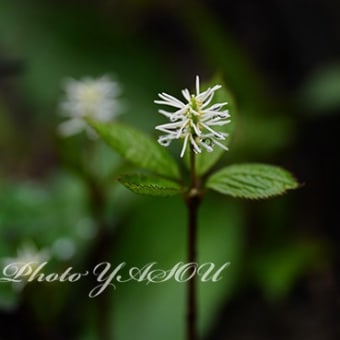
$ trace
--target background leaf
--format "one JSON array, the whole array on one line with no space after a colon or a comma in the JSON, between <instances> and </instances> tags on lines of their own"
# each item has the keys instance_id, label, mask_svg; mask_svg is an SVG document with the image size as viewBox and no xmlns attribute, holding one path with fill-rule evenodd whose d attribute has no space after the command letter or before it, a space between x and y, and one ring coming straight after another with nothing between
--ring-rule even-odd
<instances>
[{"instance_id":1,"label":"background leaf","mask_svg":"<svg viewBox=\"0 0 340 340\"><path fill-rule=\"evenodd\" d=\"M340 99L339 95L340 89L340 65L338 63L325 66L311 73L307 78L301 88L300 93L299 102L306 114L312 115L319 114L326 114L339 112L340 104Z\"/></svg>"},{"instance_id":2,"label":"background leaf","mask_svg":"<svg viewBox=\"0 0 340 340\"><path fill-rule=\"evenodd\" d=\"M235 197L247 198L250 199L261 199L282 194L290 189L294 189L298 187L298 183L288 171L276 166L253 163L248 164L239 164L226 167L212 175L207 182L207 187L208 187L221 193Z\"/></svg>"},{"instance_id":3,"label":"background leaf","mask_svg":"<svg viewBox=\"0 0 340 340\"><path fill-rule=\"evenodd\" d=\"M252 259L253 274L257 283L262 289L266 297L274 301L278 301L286 296L288 292L292 290L293 285L297 278L309 271L311 266L320 265L320 261L323 257L324 249L323 245L310 240L301 242L301 239L287 244L275 245L271 252L271 256L260 251L258 255Z\"/></svg>"},{"instance_id":4,"label":"background leaf","mask_svg":"<svg viewBox=\"0 0 340 340\"><path fill-rule=\"evenodd\" d=\"M129 174L119 178L119 180L125 187L134 192L138 194L148 195L153 196L162 196L164 197L179 194L183 191L179 184L175 182L158 177L154 176L138 174Z\"/></svg>"},{"instance_id":5,"label":"background leaf","mask_svg":"<svg viewBox=\"0 0 340 340\"><path fill-rule=\"evenodd\" d=\"M105 124L89 120L87 121L105 141L116 151L123 157L135 165L144 169L149 170L165 177L179 178L179 170L176 163L167 151L142 132L129 126L117 123Z\"/></svg>"}]
</instances>

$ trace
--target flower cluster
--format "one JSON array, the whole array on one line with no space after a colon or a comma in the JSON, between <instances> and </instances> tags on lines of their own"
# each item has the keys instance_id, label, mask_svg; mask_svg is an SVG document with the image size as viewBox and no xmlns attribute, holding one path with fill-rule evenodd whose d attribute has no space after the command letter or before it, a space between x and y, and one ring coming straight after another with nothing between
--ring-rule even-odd
<instances>
[{"instance_id":1,"label":"flower cluster","mask_svg":"<svg viewBox=\"0 0 340 340\"><path fill-rule=\"evenodd\" d=\"M221 85L216 85L202 92L200 90L200 83L198 75L196 78L196 94L191 94L188 89L181 90L186 103L166 93L159 93L160 100L156 100L155 103L170 106L176 108L176 112L170 112L163 110L159 110L159 113L170 119L171 123L164 124L156 126L156 129L167 134L159 137L158 142L164 146L169 146L174 139L183 139L183 145L180 156L183 157L188 146L191 145L192 150L196 153L201 153L203 148L209 152L213 151L214 144L225 150L229 149L219 141L225 140L228 135L226 132L221 132L214 129L215 126L221 126L230 123L228 110L223 109L227 102L211 104L216 91L221 88Z\"/></svg>"},{"instance_id":2,"label":"flower cluster","mask_svg":"<svg viewBox=\"0 0 340 340\"><path fill-rule=\"evenodd\" d=\"M60 133L64 136L69 136L75 134L89 127L83 119L83 118L88 117L98 121L105 122L111 121L119 112L121 107L117 98L121 91L119 84L113 81L107 76L102 76L101 78L95 79L88 77L78 81L73 79L69 79L65 83L64 89L66 93L65 99L60 103L62 113L70 119L62 123L59 127Z\"/></svg>"}]
</instances>

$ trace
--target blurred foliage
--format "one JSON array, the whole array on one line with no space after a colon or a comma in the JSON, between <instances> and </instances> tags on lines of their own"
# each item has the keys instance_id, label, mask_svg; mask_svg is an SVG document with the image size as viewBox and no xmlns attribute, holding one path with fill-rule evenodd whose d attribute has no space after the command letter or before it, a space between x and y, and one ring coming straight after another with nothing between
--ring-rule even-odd
<instances>
[{"instance_id":1,"label":"blurred foliage","mask_svg":"<svg viewBox=\"0 0 340 340\"><path fill-rule=\"evenodd\" d=\"M340 65L336 64L325 66L315 71L306 78L305 83L300 91L300 103L306 112L312 115L336 112L340 107L340 100L339 96L340 90Z\"/></svg>"},{"instance_id":2,"label":"blurred foliage","mask_svg":"<svg viewBox=\"0 0 340 340\"><path fill-rule=\"evenodd\" d=\"M72 256L77 253L81 253L81 249L96 233L94 222L88 214L84 186L77 179L60 173L46 183L26 182L8 182L0 184L0 204L1 208L0 215L1 235L0 252L2 257L14 256L17 250L25 240L32 240L40 247L48 246L52 255L60 260L69 260L68 255ZM1 290L7 289L6 285L0 285Z\"/></svg>"},{"instance_id":3,"label":"blurred foliage","mask_svg":"<svg viewBox=\"0 0 340 340\"><path fill-rule=\"evenodd\" d=\"M255 260L253 269L255 278L259 285L263 287L266 298L277 302L285 298L293 288L297 277L305 275L317 265L323 266L320 259L324 258L324 250L322 246L314 241L297 241L288 242L284 245L277 245L270 250L271 256L268 256L268 249L265 249L263 253L260 251L258 256Z\"/></svg>"}]
</instances>

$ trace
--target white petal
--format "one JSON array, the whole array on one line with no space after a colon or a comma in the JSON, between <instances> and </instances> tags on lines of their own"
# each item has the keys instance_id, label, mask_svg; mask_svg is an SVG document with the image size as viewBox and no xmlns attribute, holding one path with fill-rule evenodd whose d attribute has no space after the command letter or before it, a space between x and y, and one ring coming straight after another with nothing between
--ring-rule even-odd
<instances>
[{"instance_id":1,"label":"white petal","mask_svg":"<svg viewBox=\"0 0 340 340\"><path fill-rule=\"evenodd\" d=\"M196 135L200 136L201 135L201 131L200 130L197 126L192 120L190 120L190 124L193 128L196 134Z\"/></svg>"},{"instance_id":2,"label":"white petal","mask_svg":"<svg viewBox=\"0 0 340 340\"><path fill-rule=\"evenodd\" d=\"M189 134L187 134L184 139L184 141L182 149L180 155L181 159L183 157L186 149L189 137Z\"/></svg>"},{"instance_id":3,"label":"white petal","mask_svg":"<svg viewBox=\"0 0 340 340\"><path fill-rule=\"evenodd\" d=\"M228 104L227 102L222 102L224 103L217 103L213 105L209 108L207 108L207 110L212 111L217 111L219 110L224 106Z\"/></svg>"},{"instance_id":4,"label":"white petal","mask_svg":"<svg viewBox=\"0 0 340 340\"><path fill-rule=\"evenodd\" d=\"M177 138L179 138L182 134L183 131L187 126L190 121L189 119L186 119L182 124L180 128L177 133Z\"/></svg>"},{"instance_id":5,"label":"white petal","mask_svg":"<svg viewBox=\"0 0 340 340\"><path fill-rule=\"evenodd\" d=\"M84 121L80 119L72 119L61 123L58 128L60 134L63 136L67 137L77 133L84 129L86 125Z\"/></svg>"},{"instance_id":6,"label":"white petal","mask_svg":"<svg viewBox=\"0 0 340 340\"><path fill-rule=\"evenodd\" d=\"M191 99L190 97L190 93L188 89L185 89L181 91L184 98L185 98L189 103Z\"/></svg>"},{"instance_id":7,"label":"white petal","mask_svg":"<svg viewBox=\"0 0 340 340\"><path fill-rule=\"evenodd\" d=\"M215 139L213 139L213 142L220 147L226 151L230 150L228 148L228 147L219 142Z\"/></svg>"},{"instance_id":8,"label":"white petal","mask_svg":"<svg viewBox=\"0 0 340 340\"><path fill-rule=\"evenodd\" d=\"M177 110L177 111L173 113L173 118L176 119L184 119L185 117L186 112L189 110L189 104L188 104L186 105L182 108L183 109Z\"/></svg>"},{"instance_id":9,"label":"white petal","mask_svg":"<svg viewBox=\"0 0 340 340\"><path fill-rule=\"evenodd\" d=\"M203 139L200 143L200 145L202 145L208 152L212 152L213 150L212 146L208 145Z\"/></svg>"},{"instance_id":10,"label":"white petal","mask_svg":"<svg viewBox=\"0 0 340 340\"><path fill-rule=\"evenodd\" d=\"M208 105L209 105L214 95L213 91L207 99L202 106L202 109L206 107Z\"/></svg>"},{"instance_id":11,"label":"white petal","mask_svg":"<svg viewBox=\"0 0 340 340\"><path fill-rule=\"evenodd\" d=\"M183 126L183 122L182 121L178 121L180 122L168 123L159 125L154 128L158 130L169 129L175 129L179 128Z\"/></svg>"},{"instance_id":12,"label":"white petal","mask_svg":"<svg viewBox=\"0 0 340 340\"><path fill-rule=\"evenodd\" d=\"M158 112L163 115L167 117L167 118L171 118L173 115L173 113L163 110L159 110Z\"/></svg>"},{"instance_id":13,"label":"white petal","mask_svg":"<svg viewBox=\"0 0 340 340\"><path fill-rule=\"evenodd\" d=\"M227 124L231 122L230 120L223 121L221 120L215 120L217 121L211 120L213 121L205 122L206 125L211 126L222 126Z\"/></svg>"},{"instance_id":14,"label":"white petal","mask_svg":"<svg viewBox=\"0 0 340 340\"><path fill-rule=\"evenodd\" d=\"M198 74L196 77L196 96L199 96L200 92L200 80Z\"/></svg>"},{"instance_id":15,"label":"white petal","mask_svg":"<svg viewBox=\"0 0 340 340\"><path fill-rule=\"evenodd\" d=\"M216 131L215 131L209 127L209 126L202 122L201 121L201 125L209 131L214 135L219 138L223 139L223 135Z\"/></svg>"},{"instance_id":16,"label":"white petal","mask_svg":"<svg viewBox=\"0 0 340 340\"><path fill-rule=\"evenodd\" d=\"M190 133L190 141L194 148L194 151L197 153L201 153L201 150L196 143L192 135Z\"/></svg>"},{"instance_id":17,"label":"white petal","mask_svg":"<svg viewBox=\"0 0 340 340\"><path fill-rule=\"evenodd\" d=\"M174 138L173 137L168 135L163 135L165 136L160 136L158 139L158 143L165 147L169 146Z\"/></svg>"},{"instance_id":18,"label":"white petal","mask_svg":"<svg viewBox=\"0 0 340 340\"><path fill-rule=\"evenodd\" d=\"M87 125L85 128L86 130L87 135L90 139L94 140L98 139L98 136L95 130L91 127Z\"/></svg>"},{"instance_id":19,"label":"white petal","mask_svg":"<svg viewBox=\"0 0 340 340\"><path fill-rule=\"evenodd\" d=\"M183 102L176 98L168 94L164 93L160 93L159 96L160 98L165 100L165 102L169 104L166 105L170 105L181 108L185 105Z\"/></svg>"},{"instance_id":20,"label":"white petal","mask_svg":"<svg viewBox=\"0 0 340 340\"><path fill-rule=\"evenodd\" d=\"M203 102L210 96L210 94L216 91L221 88L221 85L216 85L212 88L209 88L205 91L200 94L196 97L197 99Z\"/></svg>"}]
</instances>

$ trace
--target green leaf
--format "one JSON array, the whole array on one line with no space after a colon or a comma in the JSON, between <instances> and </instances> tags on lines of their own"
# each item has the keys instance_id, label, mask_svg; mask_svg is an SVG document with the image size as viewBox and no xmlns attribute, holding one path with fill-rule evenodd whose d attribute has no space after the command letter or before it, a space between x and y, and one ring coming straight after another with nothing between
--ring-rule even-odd
<instances>
[{"instance_id":1,"label":"green leaf","mask_svg":"<svg viewBox=\"0 0 340 340\"><path fill-rule=\"evenodd\" d=\"M215 86L217 84L223 85L220 89L216 91L213 99L211 105L218 103L226 102L228 103L225 107L229 111L231 123L222 126L214 126L215 131L225 132L229 134L225 141L221 141L224 145L229 146L235 126L236 117L236 107L234 99L232 95L220 76L212 78L214 79L208 83L203 85L202 89ZM202 150L202 153L196 155L196 170L197 174L201 176L211 169L222 156L226 151L219 147L215 145L213 152L207 152L206 150ZM187 166L189 167L189 154L187 151L185 161Z\"/></svg>"},{"instance_id":2,"label":"green leaf","mask_svg":"<svg viewBox=\"0 0 340 340\"><path fill-rule=\"evenodd\" d=\"M265 164L250 163L248 164L238 164L226 167L219 171L211 175L207 182L207 187L223 194L229 195L233 197L237 197L251 199L263 199L282 194L288 190L297 188L298 184L294 177L287 171L279 167Z\"/></svg>"},{"instance_id":3,"label":"green leaf","mask_svg":"<svg viewBox=\"0 0 340 340\"><path fill-rule=\"evenodd\" d=\"M129 126L118 123L102 123L87 119L87 121L92 128L105 140L105 142L127 160L137 166L163 176L178 179L180 176L179 170L177 164L167 151L142 132Z\"/></svg>"},{"instance_id":4,"label":"green leaf","mask_svg":"<svg viewBox=\"0 0 340 340\"><path fill-rule=\"evenodd\" d=\"M138 174L129 174L118 178L119 182L121 183L130 190L138 194L153 196L163 196L161 197L171 196L182 193L184 191L179 184L170 180L154 176Z\"/></svg>"}]
</instances>

